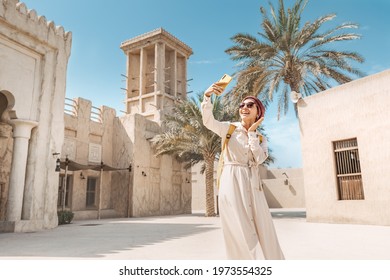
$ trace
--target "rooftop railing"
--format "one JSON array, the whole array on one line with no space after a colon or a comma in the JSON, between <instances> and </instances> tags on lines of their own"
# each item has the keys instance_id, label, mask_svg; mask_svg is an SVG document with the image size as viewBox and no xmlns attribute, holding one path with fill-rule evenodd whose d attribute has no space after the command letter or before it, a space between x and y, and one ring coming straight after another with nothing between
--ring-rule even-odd
<instances>
[{"instance_id":1,"label":"rooftop railing","mask_svg":"<svg viewBox=\"0 0 390 280\"><path fill-rule=\"evenodd\" d=\"M90 120L100 123L102 123L102 112L100 108L92 106L91 109L91 113Z\"/></svg>"},{"instance_id":2,"label":"rooftop railing","mask_svg":"<svg viewBox=\"0 0 390 280\"><path fill-rule=\"evenodd\" d=\"M74 99L66 98L65 97L65 101L64 112L67 114L77 117L77 109L78 105L76 101Z\"/></svg>"}]
</instances>

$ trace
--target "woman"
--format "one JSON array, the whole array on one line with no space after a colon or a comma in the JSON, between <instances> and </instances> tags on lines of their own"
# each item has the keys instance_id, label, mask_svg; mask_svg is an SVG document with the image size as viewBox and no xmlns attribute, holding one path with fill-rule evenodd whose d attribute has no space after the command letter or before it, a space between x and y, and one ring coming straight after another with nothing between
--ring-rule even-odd
<instances>
[{"instance_id":1,"label":"woman","mask_svg":"<svg viewBox=\"0 0 390 280\"><path fill-rule=\"evenodd\" d=\"M265 110L263 105L259 99L253 96L245 97L239 107L241 122L233 123L236 127L230 138L224 153L224 165L220 180L219 199L219 208L222 227L228 259L269 259L276 260L285 259L278 241L270 212L265 198L260 179L258 166L265 161L268 156L267 140L263 136L261 144L256 130L263 120ZM231 122L220 122L215 120L212 111L211 95L214 93L218 95L222 94L223 88L214 83L205 91L203 101L201 105L203 122L206 127L220 136L224 142Z\"/></svg>"}]
</instances>

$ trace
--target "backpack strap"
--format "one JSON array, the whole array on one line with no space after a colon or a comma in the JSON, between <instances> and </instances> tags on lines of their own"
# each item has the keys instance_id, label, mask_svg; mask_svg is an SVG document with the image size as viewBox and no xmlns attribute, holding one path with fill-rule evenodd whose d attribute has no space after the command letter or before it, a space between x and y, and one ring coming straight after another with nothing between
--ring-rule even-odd
<instances>
[{"instance_id":1,"label":"backpack strap","mask_svg":"<svg viewBox=\"0 0 390 280\"><path fill-rule=\"evenodd\" d=\"M224 156L223 154L229 141L231 137L231 136L236 128L237 127L233 124L230 124L228 131L226 135L225 140L221 148L221 152L220 154L219 161L217 169L217 187L219 190L220 184L220 179L222 172L222 171L224 164ZM258 135L260 144L263 142L263 137L262 135Z\"/></svg>"},{"instance_id":2,"label":"backpack strap","mask_svg":"<svg viewBox=\"0 0 390 280\"><path fill-rule=\"evenodd\" d=\"M231 137L231 136L236 128L236 126L232 124L230 124L228 131L226 135L225 140L222 147L221 152L223 152L223 151L227 145Z\"/></svg>"},{"instance_id":3,"label":"backpack strap","mask_svg":"<svg viewBox=\"0 0 390 280\"><path fill-rule=\"evenodd\" d=\"M219 190L220 182L220 176L221 176L224 163L224 156L223 154L228 143L231 137L231 136L236 128L237 127L233 124L230 124L229 128L222 146L217 169L217 186Z\"/></svg>"}]
</instances>

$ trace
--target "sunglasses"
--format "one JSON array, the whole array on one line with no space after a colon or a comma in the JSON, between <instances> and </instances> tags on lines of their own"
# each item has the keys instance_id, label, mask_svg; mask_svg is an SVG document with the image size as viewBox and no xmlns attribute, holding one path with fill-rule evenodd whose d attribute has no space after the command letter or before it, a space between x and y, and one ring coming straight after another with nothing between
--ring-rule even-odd
<instances>
[{"instance_id":1,"label":"sunglasses","mask_svg":"<svg viewBox=\"0 0 390 280\"><path fill-rule=\"evenodd\" d=\"M244 103L244 102L240 104L239 107L241 109L245 107L245 106L250 109L256 104L254 102L250 102Z\"/></svg>"}]
</instances>

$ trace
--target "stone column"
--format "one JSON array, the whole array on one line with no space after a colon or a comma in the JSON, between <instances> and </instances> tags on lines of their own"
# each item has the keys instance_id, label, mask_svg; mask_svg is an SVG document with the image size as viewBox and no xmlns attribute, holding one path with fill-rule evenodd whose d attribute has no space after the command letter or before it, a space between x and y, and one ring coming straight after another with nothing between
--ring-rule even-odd
<instances>
[{"instance_id":1,"label":"stone column","mask_svg":"<svg viewBox=\"0 0 390 280\"><path fill-rule=\"evenodd\" d=\"M177 52L175 49L173 57L173 61L172 66L173 64L173 69L171 78L174 81L172 85L173 85L173 93L172 93L177 99L178 95L177 93L178 91L178 87L177 83L178 77L177 70L178 72L177 61Z\"/></svg>"},{"instance_id":2,"label":"stone column","mask_svg":"<svg viewBox=\"0 0 390 280\"><path fill-rule=\"evenodd\" d=\"M143 112L144 114L142 103L142 97L144 93L146 84L145 81L145 77L146 59L146 51L143 49L145 48L141 48L140 53L140 60L139 79L139 110L138 112L142 114Z\"/></svg>"},{"instance_id":3,"label":"stone column","mask_svg":"<svg viewBox=\"0 0 390 280\"><path fill-rule=\"evenodd\" d=\"M13 127L13 133L14 143L12 161L9 185L9 191L7 205L7 221L20 221L21 219L25 181L26 167L27 161L29 140L31 136L31 131L38 123L34 121L17 119L11 120Z\"/></svg>"},{"instance_id":4,"label":"stone column","mask_svg":"<svg viewBox=\"0 0 390 280\"><path fill-rule=\"evenodd\" d=\"M183 60L183 74L182 89L183 93L182 94L182 98L185 99L187 98L187 89L188 91L187 84L187 78L188 80L187 73L187 58L186 56Z\"/></svg>"},{"instance_id":5,"label":"stone column","mask_svg":"<svg viewBox=\"0 0 390 280\"><path fill-rule=\"evenodd\" d=\"M164 60L165 46L162 42L158 42L155 46L155 65L154 80L157 81L156 87L156 91L160 91L161 93L165 92L165 73L164 69L165 65ZM155 105L157 105L157 99L155 99Z\"/></svg>"}]
</instances>

